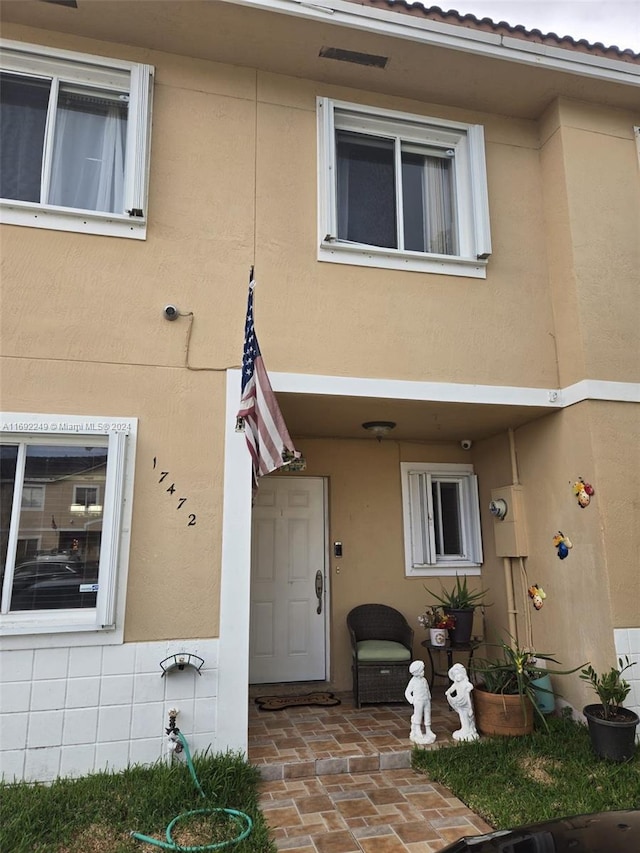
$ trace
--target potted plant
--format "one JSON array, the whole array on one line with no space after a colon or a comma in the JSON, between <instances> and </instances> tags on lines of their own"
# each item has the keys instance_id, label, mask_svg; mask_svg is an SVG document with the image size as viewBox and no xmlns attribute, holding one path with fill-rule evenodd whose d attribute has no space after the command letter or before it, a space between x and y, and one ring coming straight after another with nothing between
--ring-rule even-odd
<instances>
[{"instance_id":1,"label":"potted plant","mask_svg":"<svg viewBox=\"0 0 640 853\"><path fill-rule=\"evenodd\" d=\"M430 632L430 641L432 646L439 647L444 647L448 638L448 632L454 628L455 620L453 616L449 614L445 614L441 608L437 606L430 606L418 619L419 623Z\"/></svg>"},{"instance_id":2,"label":"potted plant","mask_svg":"<svg viewBox=\"0 0 640 853\"><path fill-rule=\"evenodd\" d=\"M640 718L636 713L622 706L631 689L630 684L621 676L636 662L630 662L629 657L618 658L618 668L613 667L607 672L598 675L591 665L582 670L580 678L589 683L600 700L600 704L591 704L584 707L583 712L586 717L593 749L598 756L620 762L631 759L634 752L635 732Z\"/></svg>"},{"instance_id":3,"label":"potted plant","mask_svg":"<svg viewBox=\"0 0 640 853\"><path fill-rule=\"evenodd\" d=\"M441 605L445 612L453 617L455 621L454 627L450 631L450 639L452 644L466 644L470 642L473 624L474 611L477 606L487 606L484 600L487 590L473 591L468 589L466 576L461 580L456 573L456 583L452 590L446 590L442 584L441 594L437 594L425 587L426 591Z\"/></svg>"},{"instance_id":4,"label":"potted plant","mask_svg":"<svg viewBox=\"0 0 640 853\"><path fill-rule=\"evenodd\" d=\"M502 641L498 645L502 655L495 659L472 659L471 667L475 683L474 702L476 724L481 734L514 736L530 733L533 729L535 717L539 719L544 728L549 728L538 700L540 692L549 693L540 683L540 679L548 675L570 674L577 671L581 666L568 670L548 670L546 662L559 663L552 655L521 649L515 641L510 645ZM543 660L546 666L539 665Z\"/></svg>"}]
</instances>

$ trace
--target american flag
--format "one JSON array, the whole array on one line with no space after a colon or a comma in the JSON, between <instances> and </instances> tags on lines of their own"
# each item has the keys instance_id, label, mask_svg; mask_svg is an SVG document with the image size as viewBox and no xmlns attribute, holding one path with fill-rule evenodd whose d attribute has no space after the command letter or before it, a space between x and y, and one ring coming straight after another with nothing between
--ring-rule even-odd
<instances>
[{"instance_id":1,"label":"american flag","mask_svg":"<svg viewBox=\"0 0 640 853\"><path fill-rule=\"evenodd\" d=\"M247 444L252 460L254 488L258 486L258 478L281 467L300 455L295 449L271 386L261 353L254 327L253 300L255 282L251 279L249 289L242 368L241 401L238 416L243 425Z\"/></svg>"}]
</instances>

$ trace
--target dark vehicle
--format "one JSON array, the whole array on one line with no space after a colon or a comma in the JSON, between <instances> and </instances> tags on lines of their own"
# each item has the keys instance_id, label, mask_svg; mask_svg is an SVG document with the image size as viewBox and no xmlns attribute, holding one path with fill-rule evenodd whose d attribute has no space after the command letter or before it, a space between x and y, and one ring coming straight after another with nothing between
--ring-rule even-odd
<instances>
[{"instance_id":1,"label":"dark vehicle","mask_svg":"<svg viewBox=\"0 0 640 853\"><path fill-rule=\"evenodd\" d=\"M622 810L583 815L558 819L508 830L500 830L486 835L466 837L442 849L440 853L517 853L584 853L638 853L640 849L640 810Z\"/></svg>"},{"instance_id":2,"label":"dark vehicle","mask_svg":"<svg viewBox=\"0 0 640 853\"><path fill-rule=\"evenodd\" d=\"M77 608L95 608L98 588L98 565L97 561L85 562L61 557L57 559L35 559L15 567L10 611Z\"/></svg>"}]
</instances>

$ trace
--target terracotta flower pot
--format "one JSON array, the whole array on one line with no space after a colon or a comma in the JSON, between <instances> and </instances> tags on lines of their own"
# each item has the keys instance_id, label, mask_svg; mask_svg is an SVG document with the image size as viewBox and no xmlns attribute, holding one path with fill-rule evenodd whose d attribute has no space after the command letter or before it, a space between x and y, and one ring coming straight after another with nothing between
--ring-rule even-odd
<instances>
[{"instance_id":1,"label":"terracotta flower pot","mask_svg":"<svg viewBox=\"0 0 640 853\"><path fill-rule=\"evenodd\" d=\"M524 702L520 695L491 694L477 685L472 694L474 704L476 725L481 734L488 735L517 736L531 733L533 729L534 709L529 697L524 697Z\"/></svg>"}]
</instances>

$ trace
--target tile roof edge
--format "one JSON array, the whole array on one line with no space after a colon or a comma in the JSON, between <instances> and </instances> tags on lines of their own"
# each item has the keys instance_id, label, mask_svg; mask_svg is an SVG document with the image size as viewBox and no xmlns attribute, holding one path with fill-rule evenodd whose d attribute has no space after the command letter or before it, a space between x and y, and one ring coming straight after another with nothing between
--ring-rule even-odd
<instances>
[{"instance_id":1,"label":"tile roof edge","mask_svg":"<svg viewBox=\"0 0 640 853\"><path fill-rule=\"evenodd\" d=\"M617 46L607 46L601 42L592 43L585 39L576 39L568 35L560 36L553 32L545 33L536 28L530 30L522 25L511 25L504 21L497 22L488 17L479 18L470 12L462 14L454 10L445 11L440 6L428 6L420 2L408 2L408 0L346 0L348 2L367 7L382 8L402 14L422 17L442 23L465 27L471 29L517 38L533 43L543 44L592 55L629 62L635 64L640 64L640 54L630 49L622 49Z\"/></svg>"}]
</instances>

